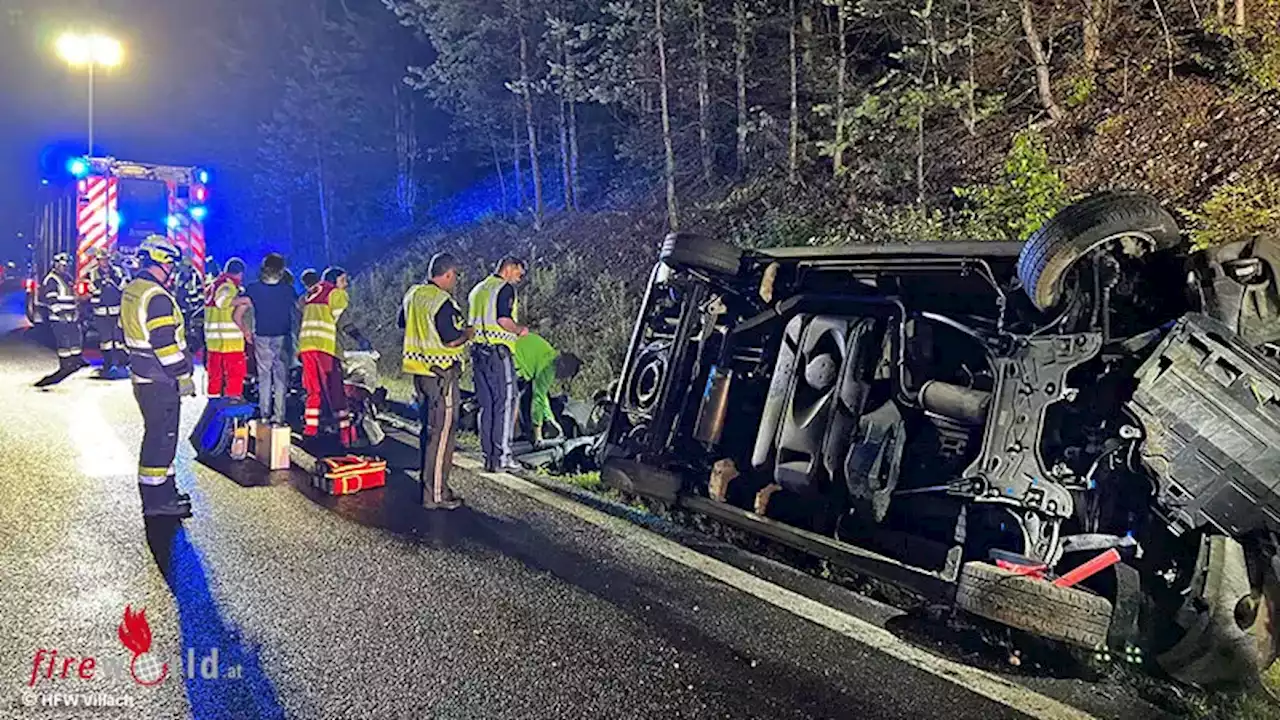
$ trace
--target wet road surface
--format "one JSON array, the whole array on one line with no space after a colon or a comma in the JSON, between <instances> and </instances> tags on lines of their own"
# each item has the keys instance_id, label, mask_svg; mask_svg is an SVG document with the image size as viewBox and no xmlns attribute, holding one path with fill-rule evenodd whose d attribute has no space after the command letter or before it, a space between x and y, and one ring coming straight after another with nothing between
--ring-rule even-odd
<instances>
[{"instance_id":1,"label":"wet road surface","mask_svg":"<svg viewBox=\"0 0 1280 720\"><path fill-rule=\"evenodd\" d=\"M626 538L463 471L453 477L468 507L453 513L428 513L417 507L413 481L395 472L387 488L336 499L312 492L300 471L269 473L243 467L229 477L195 461L186 437L199 412L200 399L185 401L178 463L178 485L191 494L197 515L180 527L143 527L134 475L141 423L128 383L92 379L87 371L45 392L31 388L32 381L53 369L53 353L32 345L19 330L0 339L0 717L136 717L256 718L995 718L1022 717L1014 711L631 543ZM117 635L126 605L145 611L151 635L149 652L134 660ZM52 693L131 704L127 709L50 707Z\"/></svg>"}]
</instances>

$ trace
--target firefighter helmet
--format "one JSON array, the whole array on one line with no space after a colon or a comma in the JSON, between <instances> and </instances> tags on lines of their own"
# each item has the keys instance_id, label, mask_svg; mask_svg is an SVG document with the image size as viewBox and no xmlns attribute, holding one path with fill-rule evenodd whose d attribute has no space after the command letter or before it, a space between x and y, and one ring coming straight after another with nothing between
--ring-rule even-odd
<instances>
[{"instance_id":1,"label":"firefighter helmet","mask_svg":"<svg viewBox=\"0 0 1280 720\"><path fill-rule=\"evenodd\" d=\"M70 257L68 253L64 252L59 252L53 256L52 261L54 265L70 264Z\"/></svg>"},{"instance_id":2,"label":"firefighter helmet","mask_svg":"<svg viewBox=\"0 0 1280 720\"><path fill-rule=\"evenodd\" d=\"M153 234L146 238L139 247L139 256L143 259L155 264L166 265L177 263L182 257L180 249L164 236Z\"/></svg>"}]
</instances>

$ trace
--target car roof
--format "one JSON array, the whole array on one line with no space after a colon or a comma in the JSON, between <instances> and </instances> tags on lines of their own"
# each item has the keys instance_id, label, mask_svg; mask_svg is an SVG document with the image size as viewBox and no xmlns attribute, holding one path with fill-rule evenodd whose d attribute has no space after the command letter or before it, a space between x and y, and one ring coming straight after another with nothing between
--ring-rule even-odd
<instances>
[{"instance_id":1,"label":"car roof","mask_svg":"<svg viewBox=\"0 0 1280 720\"><path fill-rule=\"evenodd\" d=\"M765 249L756 251L759 256L782 260L835 259L894 256L905 257L917 256L942 257L1017 258L1024 244L1018 241L924 241L907 243L855 244L832 246L801 246Z\"/></svg>"}]
</instances>

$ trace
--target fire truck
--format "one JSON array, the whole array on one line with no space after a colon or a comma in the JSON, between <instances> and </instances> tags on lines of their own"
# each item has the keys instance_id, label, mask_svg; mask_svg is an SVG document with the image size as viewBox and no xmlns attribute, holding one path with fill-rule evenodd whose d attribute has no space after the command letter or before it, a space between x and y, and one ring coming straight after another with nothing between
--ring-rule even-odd
<instances>
[{"instance_id":1,"label":"fire truck","mask_svg":"<svg viewBox=\"0 0 1280 720\"><path fill-rule=\"evenodd\" d=\"M74 157L67 161L65 176L56 180L43 179L35 226L31 263L32 275L26 281L28 319L34 323L42 321L39 287L56 254L66 252L73 258L77 296L85 302L89 292L87 282L79 279L98 248L104 248L124 258L131 257L143 239L152 234L165 235L179 247L198 273L203 274L206 254L204 222L207 216L209 172L195 167L161 165L119 160L112 157Z\"/></svg>"}]
</instances>

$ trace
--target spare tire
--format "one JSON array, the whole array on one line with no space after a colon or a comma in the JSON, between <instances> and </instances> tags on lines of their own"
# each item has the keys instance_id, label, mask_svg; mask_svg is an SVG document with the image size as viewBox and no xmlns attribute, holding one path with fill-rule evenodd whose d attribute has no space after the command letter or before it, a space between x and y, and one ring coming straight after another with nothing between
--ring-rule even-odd
<instances>
[{"instance_id":1,"label":"spare tire","mask_svg":"<svg viewBox=\"0 0 1280 720\"><path fill-rule=\"evenodd\" d=\"M660 260L672 268L701 270L726 275L736 275L739 270L743 253L741 249L726 242L689 233L677 232L666 235L660 251Z\"/></svg>"},{"instance_id":2,"label":"spare tire","mask_svg":"<svg viewBox=\"0 0 1280 720\"><path fill-rule=\"evenodd\" d=\"M1080 589L1058 587L1047 581L1022 576L986 563L973 561L962 566L955 599L956 606L972 614L1045 637L1092 649L1105 646L1113 610L1110 600Z\"/></svg>"},{"instance_id":3,"label":"spare tire","mask_svg":"<svg viewBox=\"0 0 1280 720\"><path fill-rule=\"evenodd\" d=\"M1173 247L1180 243L1179 231L1175 220L1156 199L1143 193L1121 191L1099 193L1063 209L1032 235L1021 250L1016 271L1028 296L1040 310L1049 310L1060 302L1066 278L1079 260L1095 249L1113 240L1126 240L1125 253L1136 256Z\"/></svg>"}]
</instances>

